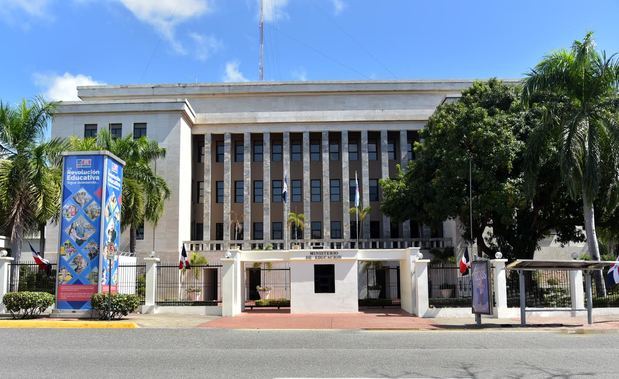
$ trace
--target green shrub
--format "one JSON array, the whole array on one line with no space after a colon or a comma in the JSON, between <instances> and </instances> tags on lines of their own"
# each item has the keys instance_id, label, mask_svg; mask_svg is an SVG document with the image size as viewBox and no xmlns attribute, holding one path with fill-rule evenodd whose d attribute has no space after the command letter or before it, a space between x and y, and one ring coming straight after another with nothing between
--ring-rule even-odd
<instances>
[{"instance_id":1,"label":"green shrub","mask_svg":"<svg viewBox=\"0 0 619 379\"><path fill-rule=\"evenodd\" d=\"M33 318L38 316L49 307L53 305L54 301L54 296L45 292L31 292L25 291L23 292L13 292L5 294L3 298L3 302L6 308L11 314L14 319L19 317L23 319L26 318Z\"/></svg>"},{"instance_id":2,"label":"green shrub","mask_svg":"<svg viewBox=\"0 0 619 379\"><path fill-rule=\"evenodd\" d=\"M97 311L101 320L116 320L128 315L136 310L140 304L140 299L137 295L129 294L122 294L112 293L110 299L110 295L105 293L99 293L92 296L91 301L93 309Z\"/></svg>"},{"instance_id":3,"label":"green shrub","mask_svg":"<svg viewBox=\"0 0 619 379\"><path fill-rule=\"evenodd\" d=\"M258 307L289 307L290 305L290 300L286 299L259 299L261 300L256 300L255 305Z\"/></svg>"}]
</instances>

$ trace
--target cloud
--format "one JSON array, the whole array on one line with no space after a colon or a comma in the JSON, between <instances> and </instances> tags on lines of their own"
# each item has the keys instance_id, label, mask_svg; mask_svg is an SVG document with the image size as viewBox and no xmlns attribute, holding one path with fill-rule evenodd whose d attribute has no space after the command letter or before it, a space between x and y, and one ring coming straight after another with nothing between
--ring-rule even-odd
<instances>
[{"instance_id":1,"label":"cloud","mask_svg":"<svg viewBox=\"0 0 619 379\"><path fill-rule=\"evenodd\" d=\"M263 13L265 22L274 22L288 17L288 14L284 11L288 4L288 0L264 0L263 5ZM261 0L258 0L259 5Z\"/></svg>"},{"instance_id":2,"label":"cloud","mask_svg":"<svg viewBox=\"0 0 619 379\"><path fill-rule=\"evenodd\" d=\"M231 61L226 63L225 70L225 74L222 80L225 82L246 82L249 80L239 71L239 61Z\"/></svg>"},{"instance_id":3,"label":"cloud","mask_svg":"<svg viewBox=\"0 0 619 379\"><path fill-rule=\"evenodd\" d=\"M346 7L346 3L342 0L331 0L334 10L335 15L337 15L341 13Z\"/></svg>"},{"instance_id":4,"label":"cloud","mask_svg":"<svg viewBox=\"0 0 619 379\"><path fill-rule=\"evenodd\" d=\"M292 71L292 76L295 80L302 81L307 81L307 73L305 69L306 68L299 68Z\"/></svg>"},{"instance_id":5,"label":"cloud","mask_svg":"<svg viewBox=\"0 0 619 379\"><path fill-rule=\"evenodd\" d=\"M223 44L222 42L213 36L199 34L194 32L189 34L189 36L193 41L195 45L194 47L195 57L197 59L200 61L205 61L211 56L222 48Z\"/></svg>"},{"instance_id":6,"label":"cloud","mask_svg":"<svg viewBox=\"0 0 619 379\"><path fill-rule=\"evenodd\" d=\"M177 25L192 18L198 17L210 11L211 7L208 0L118 0L139 20L148 24L155 28L162 36L166 40L170 43L173 49L178 53L185 54L186 50L180 42L175 38L175 30Z\"/></svg>"},{"instance_id":7,"label":"cloud","mask_svg":"<svg viewBox=\"0 0 619 379\"><path fill-rule=\"evenodd\" d=\"M37 86L43 89L43 95L47 100L54 101L75 101L80 100L77 95L77 86L97 85L101 85L106 83L95 81L92 77L80 74L74 75L66 72L62 75L50 74L34 74L34 81Z\"/></svg>"},{"instance_id":8,"label":"cloud","mask_svg":"<svg viewBox=\"0 0 619 379\"><path fill-rule=\"evenodd\" d=\"M47 17L47 6L50 2L50 0L4 0L0 1L0 5L3 9L4 12L9 12L16 9L20 10L26 13L31 16L40 17Z\"/></svg>"}]
</instances>

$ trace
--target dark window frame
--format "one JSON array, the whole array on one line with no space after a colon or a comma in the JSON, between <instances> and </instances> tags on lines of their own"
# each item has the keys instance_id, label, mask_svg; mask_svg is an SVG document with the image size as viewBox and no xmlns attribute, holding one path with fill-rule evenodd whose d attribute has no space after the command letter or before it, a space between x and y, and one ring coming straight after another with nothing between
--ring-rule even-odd
<instances>
[{"instance_id":1,"label":"dark window frame","mask_svg":"<svg viewBox=\"0 0 619 379\"><path fill-rule=\"evenodd\" d=\"M313 221L310 223L311 237L313 239L322 239L322 222L320 221Z\"/></svg>"},{"instance_id":2,"label":"dark window frame","mask_svg":"<svg viewBox=\"0 0 619 379\"><path fill-rule=\"evenodd\" d=\"M294 202L299 202L303 201L303 191L302 180L300 179L294 179L292 180L291 181L291 201Z\"/></svg>"},{"instance_id":3,"label":"dark window frame","mask_svg":"<svg viewBox=\"0 0 619 379\"><path fill-rule=\"evenodd\" d=\"M321 161L321 144L319 143L310 143L310 161Z\"/></svg>"},{"instance_id":4,"label":"dark window frame","mask_svg":"<svg viewBox=\"0 0 619 379\"><path fill-rule=\"evenodd\" d=\"M342 225L341 221L331 221L331 226L330 224L331 230L331 238L334 239L342 239Z\"/></svg>"},{"instance_id":5,"label":"dark window frame","mask_svg":"<svg viewBox=\"0 0 619 379\"><path fill-rule=\"evenodd\" d=\"M271 160L275 162L282 161L283 157L283 146L281 142L274 142L271 147Z\"/></svg>"},{"instance_id":6,"label":"dark window frame","mask_svg":"<svg viewBox=\"0 0 619 379\"><path fill-rule=\"evenodd\" d=\"M335 264L314 264L314 293L335 293Z\"/></svg>"},{"instance_id":7,"label":"dark window frame","mask_svg":"<svg viewBox=\"0 0 619 379\"><path fill-rule=\"evenodd\" d=\"M319 179L311 179L310 186L310 192L311 202L321 202L322 200L322 193L321 180Z\"/></svg>"},{"instance_id":8,"label":"dark window frame","mask_svg":"<svg viewBox=\"0 0 619 379\"><path fill-rule=\"evenodd\" d=\"M264 193L263 180L254 180L253 183L253 202L256 203L263 203L264 199L263 197Z\"/></svg>"},{"instance_id":9,"label":"dark window frame","mask_svg":"<svg viewBox=\"0 0 619 379\"><path fill-rule=\"evenodd\" d=\"M376 141L372 141L374 142L368 142L368 160L373 161L378 160L378 149Z\"/></svg>"},{"instance_id":10,"label":"dark window frame","mask_svg":"<svg viewBox=\"0 0 619 379\"><path fill-rule=\"evenodd\" d=\"M302 144L300 143L292 143L290 147L291 149L291 161L301 161L302 159L303 151Z\"/></svg>"},{"instance_id":11,"label":"dark window frame","mask_svg":"<svg viewBox=\"0 0 619 379\"><path fill-rule=\"evenodd\" d=\"M352 143L350 144L349 145L349 161L357 161L359 158L359 145L356 143ZM354 149L351 149L352 146L354 146Z\"/></svg>"},{"instance_id":12,"label":"dark window frame","mask_svg":"<svg viewBox=\"0 0 619 379\"><path fill-rule=\"evenodd\" d=\"M271 227L272 227L271 232L272 233L271 238L273 240L279 240L283 239L283 226L282 222L272 222Z\"/></svg>"},{"instance_id":13,"label":"dark window frame","mask_svg":"<svg viewBox=\"0 0 619 379\"><path fill-rule=\"evenodd\" d=\"M244 161L244 143L242 142L235 142L234 147L234 162L241 163Z\"/></svg>"},{"instance_id":14,"label":"dark window frame","mask_svg":"<svg viewBox=\"0 0 619 379\"><path fill-rule=\"evenodd\" d=\"M282 180L273 180L271 181L272 201L273 203L282 202L282 198L283 182Z\"/></svg>"},{"instance_id":15,"label":"dark window frame","mask_svg":"<svg viewBox=\"0 0 619 379\"><path fill-rule=\"evenodd\" d=\"M147 137L147 123L143 122L138 122L140 123L133 123L133 137L134 139L138 139L141 137Z\"/></svg>"},{"instance_id":16,"label":"dark window frame","mask_svg":"<svg viewBox=\"0 0 619 379\"><path fill-rule=\"evenodd\" d=\"M255 141L252 145L252 157L254 162L262 162L264 158L264 146L262 141Z\"/></svg>"},{"instance_id":17,"label":"dark window frame","mask_svg":"<svg viewBox=\"0 0 619 379\"><path fill-rule=\"evenodd\" d=\"M96 138L98 129L98 125L96 124L84 124L84 138Z\"/></svg>"},{"instance_id":18,"label":"dark window frame","mask_svg":"<svg viewBox=\"0 0 619 379\"><path fill-rule=\"evenodd\" d=\"M264 240L264 226L263 222L254 222L252 228L252 239L255 240Z\"/></svg>"},{"instance_id":19,"label":"dark window frame","mask_svg":"<svg viewBox=\"0 0 619 379\"><path fill-rule=\"evenodd\" d=\"M341 200L341 183L340 179L330 179L330 201L333 202L340 202ZM338 184L334 186L335 182L336 183Z\"/></svg>"},{"instance_id":20,"label":"dark window frame","mask_svg":"<svg viewBox=\"0 0 619 379\"><path fill-rule=\"evenodd\" d=\"M336 142L333 142L329 143L329 159L332 161L336 161L340 160L340 144Z\"/></svg>"},{"instance_id":21,"label":"dark window frame","mask_svg":"<svg viewBox=\"0 0 619 379\"><path fill-rule=\"evenodd\" d=\"M224 182L222 181L217 181L215 182L216 192L216 203L223 203L224 201Z\"/></svg>"},{"instance_id":22,"label":"dark window frame","mask_svg":"<svg viewBox=\"0 0 619 379\"><path fill-rule=\"evenodd\" d=\"M224 162L225 158L225 144L222 142L216 142L215 147L216 159L214 160L218 163Z\"/></svg>"},{"instance_id":23,"label":"dark window frame","mask_svg":"<svg viewBox=\"0 0 619 379\"><path fill-rule=\"evenodd\" d=\"M122 138L122 123L110 123L109 126L109 131L112 138Z\"/></svg>"},{"instance_id":24,"label":"dark window frame","mask_svg":"<svg viewBox=\"0 0 619 379\"><path fill-rule=\"evenodd\" d=\"M235 203L243 203L244 201L244 181L242 180L238 181L238 180L234 182L235 190Z\"/></svg>"},{"instance_id":25,"label":"dark window frame","mask_svg":"<svg viewBox=\"0 0 619 379\"><path fill-rule=\"evenodd\" d=\"M376 202L380 201L380 196L379 183L378 179L369 179L369 201L372 202Z\"/></svg>"}]
</instances>

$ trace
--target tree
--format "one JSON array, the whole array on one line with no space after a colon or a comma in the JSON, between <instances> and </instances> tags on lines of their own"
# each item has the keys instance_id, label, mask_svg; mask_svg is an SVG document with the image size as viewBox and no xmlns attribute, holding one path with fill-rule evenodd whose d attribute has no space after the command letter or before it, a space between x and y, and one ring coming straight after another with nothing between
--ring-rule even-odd
<instances>
[{"instance_id":1,"label":"tree","mask_svg":"<svg viewBox=\"0 0 619 379\"><path fill-rule=\"evenodd\" d=\"M586 238L590 256L595 260L601 260L595 226L595 202L601 191L617 192L619 141L618 112L619 62L613 55L608 59L605 53L596 51L592 33L587 33L582 41L575 41L570 50L561 50L547 56L531 70L524 81L523 96L527 103L537 95L551 93L542 104L545 108L545 122L532 133L529 145L532 161L540 156L548 141L556 142L558 146L561 177L567 185L571 199L582 201ZM599 293L605 295L604 280L597 274L596 283ZM600 188L605 173L610 172L612 180L607 184L607 188ZM536 165L532 163L531 176L537 176Z\"/></svg>"},{"instance_id":2,"label":"tree","mask_svg":"<svg viewBox=\"0 0 619 379\"><path fill-rule=\"evenodd\" d=\"M362 235L361 231L363 230L363 225L364 221L371 211L371 207L367 206L369 207L362 208L352 207L349 211L351 216L356 217L358 216L357 231L357 238Z\"/></svg>"},{"instance_id":3,"label":"tree","mask_svg":"<svg viewBox=\"0 0 619 379\"><path fill-rule=\"evenodd\" d=\"M20 260L24 233L29 230L34 230L46 222L54 213L58 213L59 203L58 165L60 153L63 149L63 142L59 139L43 142L44 133L56 105L38 98L31 101L22 101L16 108L0 103L0 180L0 206L3 227L10 238L11 252L16 261ZM19 278L18 266L14 266L12 273L14 282L18 282Z\"/></svg>"},{"instance_id":4,"label":"tree","mask_svg":"<svg viewBox=\"0 0 619 379\"><path fill-rule=\"evenodd\" d=\"M298 213L291 211L289 214L287 222L288 225L291 229L291 233L292 239L296 239L297 235L296 236L295 231L303 231L304 228L305 218L303 213Z\"/></svg>"}]
</instances>

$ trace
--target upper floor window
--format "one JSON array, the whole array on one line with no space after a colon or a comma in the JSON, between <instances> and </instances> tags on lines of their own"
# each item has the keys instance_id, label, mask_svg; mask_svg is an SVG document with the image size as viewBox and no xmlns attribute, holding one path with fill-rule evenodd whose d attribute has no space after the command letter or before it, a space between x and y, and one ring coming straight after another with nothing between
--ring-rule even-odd
<instances>
[{"instance_id":1,"label":"upper floor window","mask_svg":"<svg viewBox=\"0 0 619 379\"><path fill-rule=\"evenodd\" d=\"M243 203L244 199L244 183L241 179L241 181L235 181L235 202L238 203Z\"/></svg>"},{"instance_id":2,"label":"upper floor window","mask_svg":"<svg viewBox=\"0 0 619 379\"><path fill-rule=\"evenodd\" d=\"M318 179L312 179L311 182L311 201L314 202L320 202L321 200L321 181Z\"/></svg>"},{"instance_id":3,"label":"upper floor window","mask_svg":"<svg viewBox=\"0 0 619 379\"><path fill-rule=\"evenodd\" d=\"M283 239L283 235L282 222L273 222L272 225L272 239L275 240L279 240Z\"/></svg>"},{"instance_id":4,"label":"upper floor window","mask_svg":"<svg viewBox=\"0 0 619 379\"><path fill-rule=\"evenodd\" d=\"M216 202L219 203L223 203L224 201L224 182L222 181L216 181Z\"/></svg>"},{"instance_id":5,"label":"upper floor window","mask_svg":"<svg viewBox=\"0 0 619 379\"><path fill-rule=\"evenodd\" d=\"M380 238L380 221L370 221L370 238L375 239Z\"/></svg>"},{"instance_id":6,"label":"upper floor window","mask_svg":"<svg viewBox=\"0 0 619 379\"><path fill-rule=\"evenodd\" d=\"M330 159L331 161L335 161L339 160L339 144L337 143L331 143L329 146L329 153Z\"/></svg>"},{"instance_id":7,"label":"upper floor window","mask_svg":"<svg viewBox=\"0 0 619 379\"><path fill-rule=\"evenodd\" d=\"M292 202L301 202L302 200L302 181L300 180L291 180L291 190L292 194L291 199Z\"/></svg>"},{"instance_id":8,"label":"upper floor window","mask_svg":"<svg viewBox=\"0 0 619 379\"><path fill-rule=\"evenodd\" d=\"M263 161L263 143L261 142L254 142L253 147L253 161L255 162L259 162Z\"/></svg>"},{"instance_id":9,"label":"upper floor window","mask_svg":"<svg viewBox=\"0 0 619 379\"><path fill-rule=\"evenodd\" d=\"M409 161L414 159L414 156L413 145L411 142L407 142L407 158Z\"/></svg>"},{"instance_id":10,"label":"upper floor window","mask_svg":"<svg viewBox=\"0 0 619 379\"><path fill-rule=\"evenodd\" d=\"M320 161L321 159L320 144L318 143L311 143L310 146L310 157L312 161Z\"/></svg>"},{"instance_id":11,"label":"upper floor window","mask_svg":"<svg viewBox=\"0 0 619 379\"><path fill-rule=\"evenodd\" d=\"M235 162L243 162L244 156L244 144L241 142L236 142L235 145Z\"/></svg>"},{"instance_id":12,"label":"upper floor window","mask_svg":"<svg viewBox=\"0 0 619 379\"><path fill-rule=\"evenodd\" d=\"M368 159L371 160L376 160L378 159L377 150L377 145L375 141L373 141L368 143Z\"/></svg>"},{"instance_id":13,"label":"upper floor window","mask_svg":"<svg viewBox=\"0 0 619 379\"><path fill-rule=\"evenodd\" d=\"M204 152L205 154L204 147L204 142L202 141L200 141L194 144L195 148L195 158L198 163L200 163L204 162Z\"/></svg>"},{"instance_id":14,"label":"upper floor window","mask_svg":"<svg viewBox=\"0 0 619 379\"><path fill-rule=\"evenodd\" d=\"M223 223L216 223L215 234L215 240L223 240Z\"/></svg>"},{"instance_id":15,"label":"upper floor window","mask_svg":"<svg viewBox=\"0 0 619 379\"><path fill-rule=\"evenodd\" d=\"M196 203L203 203L204 193L204 181L199 181L197 182L196 193Z\"/></svg>"},{"instance_id":16,"label":"upper floor window","mask_svg":"<svg viewBox=\"0 0 619 379\"><path fill-rule=\"evenodd\" d=\"M333 202L337 202L341 201L340 179L330 179L330 201Z\"/></svg>"},{"instance_id":17,"label":"upper floor window","mask_svg":"<svg viewBox=\"0 0 619 379\"><path fill-rule=\"evenodd\" d=\"M302 145L299 143L295 143L291 144L291 160L294 161L301 161L302 159Z\"/></svg>"},{"instance_id":18,"label":"upper floor window","mask_svg":"<svg viewBox=\"0 0 619 379\"><path fill-rule=\"evenodd\" d=\"M147 124L145 123L134 123L133 126L133 137L134 139L138 139L141 137L146 137L147 135Z\"/></svg>"},{"instance_id":19,"label":"upper floor window","mask_svg":"<svg viewBox=\"0 0 619 379\"><path fill-rule=\"evenodd\" d=\"M109 126L109 131L112 138L121 138L122 136L122 124L120 123L110 123Z\"/></svg>"},{"instance_id":20,"label":"upper floor window","mask_svg":"<svg viewBox=\"0 0 619 379\"><path fill-rule=\"evenodd\" d=\"M282 202L282 180L273 180L272 183L272 202L276 203L278 202Z\"/></svg>"},{"instance_id":21,"label":"upper floor window","mask_svg":"<svg viewBox=\"0 0 619 379\"><path fill-rule=\"evenodd\" d=\"M341 222L339 221L331 221L331 238L334 239L341 239L342 237L342 229Z\"/></svg>"},{"instance_id":22,"label":"upper floor window","mask_svg":"<svg viewBox=\"0 0 619 379\"><path fill-rule=\"evenodd\" d=\"M222 162L224 161L225 153L225 148L224 143L220 142L219 142L217 143L216 144L216 162Z\"/></svg>"},{"instance_id":23,"label":"upper floor window","mask_svg":"<svg viewBox=\"0 0 619 379\"><path fill-rule=\"evenodd\" d=\"M379 201L378 179L370 179L369 182L369 200L372 201Z\"/></svg>"},{"instance_id":24,"label":"upper floor window","mask_svg":"<svg viewBox=\"0 0 619 379\"><path fill-rule=\"evenodd\" d=\"M84 138L95 138L97 134L97 124L85 124L84 127Z\"/></svg>"},{"instance_id":25,"label":"upper floor window","mask_svg":"<svg viewBox=\"0 0 619 379\"><path fill-rule=\"evenodd\" d=\"M393 141L389 141L387 145L388 160L395 160L395 145Z\"/></svg>"},{"instance_id":26,"label":"upper floor window","mask_svg":"<svg viewBox=\"0 0 619 379\"><path fill-rule=\"evenodd\" d=\"M254 188L253 189L253 198L254 203L262 203L263 201L263 181L261 180L255 180L253 183Z\"/></svg>"},{"instance_id":27,"label":"upper floor window","mask_svg":"<svg viewBox=\"0 0 619 379\"><path fill-rule=\"evenodd\" d=\"M312 221L311 224L311 238L314 239L321 239L322 237L322 223L319 221Z\"/></svg>"},{"instance_id":28,"label":"upper floor window","mask_svg":"<svg viewBox=\"0 0 619 379\"><path fill-rule=\"evenodd\" d=\"M254 240L261 240L264 238L263 231L263 223L261 222L254 222L253 225L253 231L252 235Z\"/></svg>"},{"instance_id":29,"label":"upper floor window","mask_svg":"<svg viewBox=\"0 0 619 379\"><path fill-rule=\"evenodd\" d=\"M272 161L281 161L282 159L282 144L280 143L273 143L272 146Z\"/></svg>"},{"instance_id":30,"label":"upper floor window","mask_svg":"<svg viewBox=\"0 0 619 379\"><path fill-rule=\"evenodd\" d=\"M356 143L351 143L353 144L349 144L349 160L354 161L358 160L358 144Z\"/></svg>"}]
</instances>

